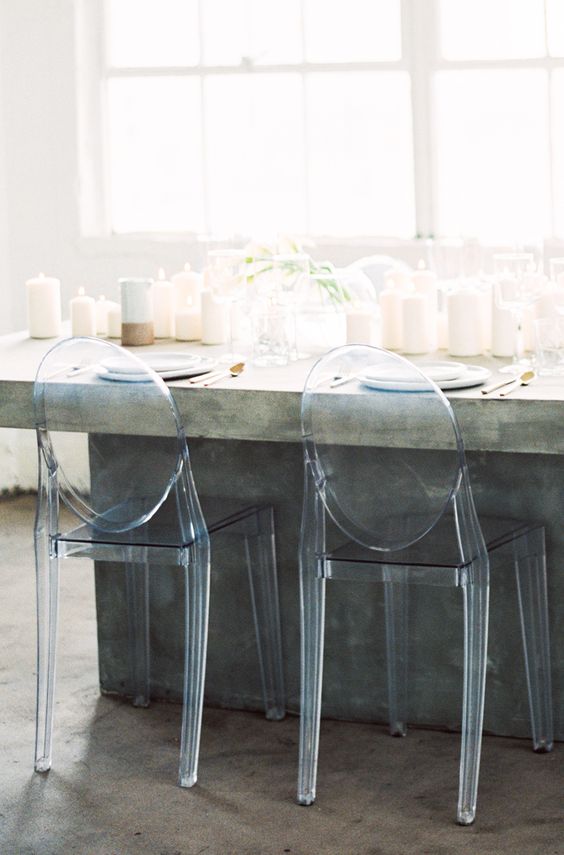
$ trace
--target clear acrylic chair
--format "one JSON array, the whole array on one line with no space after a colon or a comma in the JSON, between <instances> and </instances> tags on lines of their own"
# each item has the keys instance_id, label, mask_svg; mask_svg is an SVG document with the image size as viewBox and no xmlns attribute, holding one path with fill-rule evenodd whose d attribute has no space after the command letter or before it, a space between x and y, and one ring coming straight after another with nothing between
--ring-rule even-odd
<instances>
[{"instance_id":1,"label":"clear acrylic chair","mask_svg":"<svg viewBox=\"0 0 564 855\"><path fill-rule=\"evenodd\" d=\"M188 788L196 783L203 700L208 621L210 561L210 535L223 530L239 539L246 553L266 715L270 719L283 719L285 707L272 507L225 504L220 515L205 521L192 477L188 448L174 399L163 381L137 357L110 342L89 338L73 338L58 343L46 355L38 370L33 391L39 455L39 482L35 534L38 629L37 702L35 770L42 773L51 767L58 598L59 559L72 556L123 563L125 569L131 690L134 706L147 706L150 700L149 567L158 573L159 565L176 565L183 574L185 583L185 650L179 784ZM60 529L59 498L77 522L69 531ZM136 432L159 438L151 443L130 435L133 424Z\"/></svg>"},{"instance_id":2,"label":"clear acrylic chair","mask_svg":"<svg viewBox=\"0 0 564 855\"><path fill-rule=\"evenodd\" d=\"M443 393L410 362L395 354L373 347L353 345L333 350L317 362L306 381L302 402L302 426L305 461L305 489L300 544L301 696L298 801L307 806L315 800L321 704L324 637L325 580L383 581L387 651L389 722L392 735L406 734L407 708L407 652L408 584L423 584L461 587L464 601L464 646L462 738L457 819L460 824L471 824L475 817L483 719L487 644L490 560L513 563L516 575L525 658L534 751L551 751L553 739L544 532L542 525L496 519L477 520L461 436L452 408ZM329 535L349 538L346 543L328 545Z\"/></svg>"}]
</instances>

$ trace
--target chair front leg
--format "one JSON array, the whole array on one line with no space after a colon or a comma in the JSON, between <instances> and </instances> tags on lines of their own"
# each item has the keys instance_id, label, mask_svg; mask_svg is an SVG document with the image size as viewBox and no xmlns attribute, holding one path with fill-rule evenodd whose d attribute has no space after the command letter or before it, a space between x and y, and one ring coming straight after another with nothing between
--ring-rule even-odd
<instances>
[{"instance_id":1,"label":"chair front leg","mask_svg":"<svg viewBox=\"0 0 564 855\"><path fill-rule=\"evenodd\" d=\"M36 772L47 772L52 766L52 739L54 712L54 699L56 672L56 651L58 616L59 582L59 561L52 539L57 530L58 510L58 497L55 477L49 474L41 452L39 456L40 475L39 490L34 539L35 544L37 616L37 673L36 708L35 768Z\"/></svg>"},{"instance_id":2,"label":"chair front leg","mask_svg":"<svg viewBox=\"0 0 564 855\"><path fill-rule=\"evenodd\" d=\"M470 566L467 579L463 585L464 607L464 681L462 735L460 766L459 793L457 820L460 825L470 825L475 819L481 748L484 707L486 668L489 602L489 564L487 558L479 558Z\"/></svg>"},{"instance_id":3,"label":"chair front leg","mask_svg":"<svg viewBox=\"0 0 564 855\"><path fill-rule=\"evenodd\" d=\"M205 671L207 647L209 604L210 560L209 540L206 534L188 550L188 556L184 565L185 585L185 655L179 781L180 787L192 787L197 781L199 750L204 692Z\"/></svg>"},{"instance_id":4,"label":"chair front leg","mask_svg":"<svg viewBox=\"0 0 564 855\"><path fill-rule=\"evenodd\" d=\"M285 715L285 699L283 665L275 544L274 518L272 506L256 511L257 534L245 536L245 544L254 621L266 718L270 720L282 720Z\"/></svg>"},{"instance_id":5,"label":"chair front leg","mask_svg":"<svg viewBox=\"0 0 564 855\"><path fill-rule=\"evenodd\" d=\"M149 562L147 558L143 563L127 561L125 565L128 626L129 666L133 703L134 707L148 707L150 703L150 647L149 624Z\"/></svg>"},{"instance_id":6,"label":"chair front leg","mask_svg":"<svg viewBox=\"0 0 564 855\"><path fill-rule=\"evenodd\" d=\"M300 541L300 618L301 640L301 669L299 763L297 801L303 805L310 805L315 801L320 725L324 642L325 600L325 580L318 572L318 557L324 551L325 535L324 509L315 485L306 464L303 514Z\"/></svg>"},{"instance_id":7,"label":"chair front leg","mask_svg":"<svg viewBox=\"0 0 564 855\"><path fill-rule=\"evenodd\" d=\"M389 729L392 736L405 736L407 731L407 675L408 653L408 614L409 588L407 582L407 568L395 568L396 577L399 573L403 577L394 582L384 581L388 690L389 716ZM386 579L386 568L384 568L384 578Z\"/></svg>"},{"instance_id":8,"label":"chair front leg","mask_svg":"<svg viewBox=\"0 0 564 855\"><path fill-rule=\"evenodd\" d=\"M525 664L534 750L538 752L550 752L553 746L553 722L550 659L546 559L544 527L525 534L515 542L515 566Z\"/></svg>"}]
</instances>

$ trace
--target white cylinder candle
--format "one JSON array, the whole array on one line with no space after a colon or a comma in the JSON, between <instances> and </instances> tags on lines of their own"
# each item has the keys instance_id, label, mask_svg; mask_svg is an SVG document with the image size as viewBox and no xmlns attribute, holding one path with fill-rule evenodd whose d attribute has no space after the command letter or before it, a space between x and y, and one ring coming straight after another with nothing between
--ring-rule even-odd
<instances>
[{"instance_id":1,"label":"white cylinder candle","mask_svg":"<svg viewBox=\"0 0 564 855\"><path fill-rule=\"evenodd\" d=\"M198 308L187 305L186 307L176 311L175 316L175 335L177 340L182 341L193 341L202 339L202 315Z\"/></svg>"},{"instance_id":2,"label":"white cylinder candle","mask_svg":"<svg viewBox=\"0 0 564 855\"><path fill-rule=\"evenodd\" d=\"M174 337L174 326L175 292L174 286L171 281L166 280L164 271L161 267L158 272L158 278L154 282L152 288L153 313L154 333L155 338L169 338Z\"/></svg>"},{"instance_id":3,"label":"white cylinder candle","mask_svg":"<svg viewBox=\"0 0 564 855\"><path fill-rule=\"evenodd\" d=\"M375 320L374 313L368 309L357 308L351 310L346 313L346 344L358 344L373 345L375 342Z\"/></svg>"},{"instance_id":4,"label":"white cylinder candle","mask_svg":"<svg viewBox=\"0 0 564 855\"><path fill-rule=\"evenodd\" d=\"M72 336L96 336L96 307L94 298L85 294L85 289L81 287L78 292L78 295L71 299L69 304L70 308L71 326L71 330Z\"/></svg>"},{"instance_id":5,"label":"white cylinder candle","mask_svg":"<svg viewBox=\"0 0 564 855\"><path fill-rule=\"evenodd\" d=\"M188 304L196 309L201 310L201 295L203 288L203 276L191 270L190 264L186 263L183 271L175 274L170 278L174 286L175 298L175 309L184 309Z\"/></svg>"},{"instance_id":6,"label":"white cylinder candle","mask_svg":"<svg viewBox=\"0 0 564 855\"><path fill-rule=\"evenodd\" d=\"M229 325L229 307L227 303L215 297L212 292L208 290L203 290L201 297L202 312L201 316L202 324L202 342L209 345L216 344L223 344L227 341Z\"/></svg>"},{"instance_id":7,"label":"white cylinder candle","mask_svg":"<svg viewBox=\"0 0 564 855\"><path fill-rule=\"evenodd\" d=\"M381 330L380 334L381 346L386 349L393 350L402 350L403 344L403 322L402 311L403 293L399 290L395 288L387 288L380 292L379 297L379 303L381 315Z\"/></svg>"},{"instance_id":8,"label":"white cylinder candle","mask_svg":"<svg viewBox=\"0 0 564 855\"><path fill-rule=\"evenodd\" d=\"M429 350L435 350L437 346L438 318L438 291L437 276L433 271L426 269L425 262L421 259L418 264L417 270L413 272L411 277L415 292L425 295L429 302L427 317L429 342Z\"/></svg>"},{"instance_id":9,"label":"white cylinder candle","mask_svg":"<svg viewBox=\"0 0 564 855\"><path fill-rule=\"evenodd\" d=\"M100 337L108 337L108 314L111 303L111 301L107 301L104 295L101 295L96 302L96 334Z\"/></svg>"},{"instance_id":10,"label":"white cylinder candle","mask_svg":"<svg viewBox=\"0 0 564 855\"><path fill-rule=\"evenodd\" d=\"M477 356L482 353L484 338L483 323L484 323L482 295L478 289L471 287L464 287L447 294L448 329L448 351L450 355L461 357Z\"/></svg>"},{"instance_id":11,"label":"white cylinder candle","mask_svg":"<svg viewBox=\"0 0 564 855\"><path fill-rule=\"evenodd\" d=\"M411 277L411 272L401 269L391 268L384 272L384 278L385 288L397 288L405 290L411 290L413 285Z\"/></svg>"},{"instance_id":12,"label":"white cylinder candle","mask_svg":"<svg viewBox=\"0 0 564 855\"><path fill-rule=\"evenodd\" d=\"M432 348L433 343L430 338L430 320L431 308L429 299L427 295L415 292L404 296L402 303L403 335L403 351L408 354L421 354L429 352Z\"/></svg>"},{"instance_id":13,"label":"white cylinder candle","mask_svg":"<svg viewBox=\"0 0 564 855\"><path fill-rule=\"evenodd\" d=\"M32 278L26 281L27 312L29 335L33 338L49 338L61 336L61 308L60 279L53 277L47 277L40 273L38 277Z\"/></svg>"},{"instance_id":14,"label":"white cylinder candle","mask_svg":"<svg viewBox=\"0 0 564 855\"><path fill-rule=\"evenodd\" d=\"M118 303L110 301L106 301L109 306L107 313L107 322L108 332L107 334L109 338L121 338L121 307Z\"/></svg>"}]
</instances>

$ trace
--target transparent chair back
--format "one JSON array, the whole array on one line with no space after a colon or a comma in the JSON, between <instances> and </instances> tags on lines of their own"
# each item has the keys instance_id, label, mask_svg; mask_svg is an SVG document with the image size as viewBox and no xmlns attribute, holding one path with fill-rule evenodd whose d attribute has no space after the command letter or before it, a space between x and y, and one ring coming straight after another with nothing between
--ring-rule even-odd
<instances>
[{"instance_id":1,"label":"transparent chair back","mask_svg":"<svg viewBox=\"0 0 564 855\"><path fill-rule=\"evenodd\" d=\"M318 362L308 377L302 400L302 426L307 460L318 491L330 516L349 537L365 547L382 552L393 552L414 544L433 528L448 507L459 486L464 462L462 443L450 404L440 390L411 363L395 354L367 346L352 345L334 351ZM443 448L440 454L432 449Z\"/></svg>"},{"instance_id":2,"label":"transparent chair back","mask_svg":"<svg viewBox=\"0 0 564 855\"><path fill-rule=\"evenodd\" d=\"M128 531L148 521L165 501L178 473L184 446L183 432L174 401L164 382L139 358L107 341L87 338L72 338L57 345L42 359L34 389L36 421L41 448L50 472L56 472L59 494L69 509L85 522L97 528L114 532ZM162 438L161 442L149 444L132 435L131 425L147 427L147 432ZM130 436L126 444L123 436Z\"/></svg>"}]
</instances>

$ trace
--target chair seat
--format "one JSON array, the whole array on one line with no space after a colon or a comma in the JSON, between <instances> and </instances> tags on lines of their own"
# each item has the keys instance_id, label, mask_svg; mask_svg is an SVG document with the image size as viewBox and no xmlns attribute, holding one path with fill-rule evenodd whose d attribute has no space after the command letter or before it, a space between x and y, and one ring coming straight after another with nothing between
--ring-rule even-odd
<instances>
[{"instance_id":1,"label":"chair seat","mask_svg":"<svg viewBox=\"0 0 564 855\"><path fill-rule=\"evenodd\" d=\"M192 541L183 537L178 525L172 524L161 510L147 523L132 530L123 532L113 532L100 529L88 524L83 524L61 534L56 538L59 542L73 544L101 544L146 547L157 547L179 549L189 546ZM245 504L235 500L201 498L200 501L209 534L213 534L227 527L232 528L237 522L242 521L256 514L259 506Z\"/></svg>"},{"instance_id":2,"label":"chair seat","mask_svg":"<svg viewBox=\"0 0 564 855\"><path fill-rule=\"evenodd\" d=\"M325 559L332 562L341 562L361 564L378 564L420 567L459 569L470 564L471 558L466 561L461 559L459 546L456 538L453 514L445 514L428 535L414 545L404 549L387 552L372 550L354 541L350 541L325 554ZM488 552L492 552L528 532L540 527L538 524L509 519L493 517L479 517Z\"/></svg>"}]
</instances>

